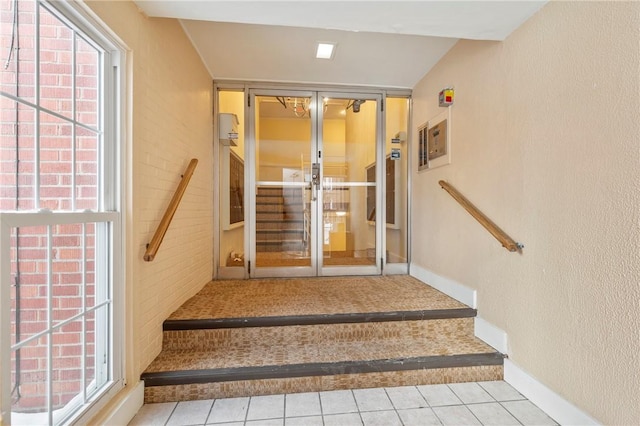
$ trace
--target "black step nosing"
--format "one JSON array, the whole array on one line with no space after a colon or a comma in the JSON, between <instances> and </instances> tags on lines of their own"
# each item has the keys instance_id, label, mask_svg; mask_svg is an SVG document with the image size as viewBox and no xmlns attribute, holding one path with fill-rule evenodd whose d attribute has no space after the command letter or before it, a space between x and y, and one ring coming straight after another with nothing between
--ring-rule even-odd
<instances>
[{"instance_id":1,"label":"black step nosing","mask_svg":"<svg viewBox=\"0 0 640 426\"><path fill-rule=\"evenodd\" d=\"M142 373L141 377L146 387L223 382L247 380L277 379L348 374L376 373L385 372L450 368L504 365L504 355L498 352L488 353L447 355L354 361L257 366L245 367L171 371Z\"/></svg>"},{"instance_id":2,"label":"black step nosing","mask_svg":"<svg viewBox=\"0 0 640 426\"><path fill-rule=\"evenodd\" d=\"M285 326L334 324L353 323L402 321L468 318L477 316L477 310L472 308L457 308L453 309L405 311L357 313L302 315L256 317L221 318L199 319L185 319L165 320L163 324L163 331L169 331L212 329Z\"/></svg>"}]
</instances>

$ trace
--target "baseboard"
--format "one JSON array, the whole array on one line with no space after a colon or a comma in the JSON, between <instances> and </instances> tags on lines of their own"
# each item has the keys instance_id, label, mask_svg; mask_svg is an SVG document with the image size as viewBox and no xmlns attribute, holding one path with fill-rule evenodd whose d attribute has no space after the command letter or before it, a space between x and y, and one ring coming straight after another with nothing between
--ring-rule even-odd
<instances>
[{"instance_id":1,"label":"baseboard","mask_svg":"<svg viewBox=\"0 0 640 426\"><path fill-rule=\"evenodd\" d=\"M412 263L410 266L410 275L424 282L434 288L463 303L472 308L477 308L476 291L465 286L451 279L440 276L430 271Z\"/></svg>"},{"instance_id":2,"label":"baseboard","mask_svg":"<svg viewBox=\"0 0 640 426\"><path fill-rule=\"evenodd\" d=\"M125 426L129 423L144 404L144 381L139 381L137 385L132 389L114 409L105 420L103 424L115 426Z\"/></svg>"},{"instance_id":3,"label":"baseboard","mask_svg":"<svg viewBox=\"0 0 640 426\"><path fill-rule=\"evenodd\" d=\"M480 317L476 316L474 320L474 335L503 354L509 354L507 335L507 333L499 328L488 322Z\"/></svg>"},{"instance_id":4,"label":"baseboard","mask_svg":"<svg viewBox=\"0 0 640 426\"><path fill-rule=\"evenodd\" d=\"M568 401L563 398L523 370L508 359L504 360L504 380L513 386L516 390L541 409L561 425L599 425L599 422Z\"/></svg>"}]
</instances>

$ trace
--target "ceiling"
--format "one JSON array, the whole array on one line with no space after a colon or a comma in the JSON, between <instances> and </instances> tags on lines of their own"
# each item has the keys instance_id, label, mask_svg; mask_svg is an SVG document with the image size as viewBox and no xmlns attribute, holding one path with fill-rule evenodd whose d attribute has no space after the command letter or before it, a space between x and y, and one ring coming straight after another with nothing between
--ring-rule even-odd
<instances>
[{"instance_id":1,"label":"ceiling","mask_svg":"<svg viewBox=\"0 0 640 426\"><path fill-rule=\"evenodd\" d=\"M459 39L490 40L501 41L542 7L547 1L315 1L308 0L288 1L233 1L139 0L135 2L149 17L166 17L179 19L214 80L260 81L398 88L412 88ZM316 42L333 42L338 44L333 59L315 59Z\"/></svg>"}]
</instances>

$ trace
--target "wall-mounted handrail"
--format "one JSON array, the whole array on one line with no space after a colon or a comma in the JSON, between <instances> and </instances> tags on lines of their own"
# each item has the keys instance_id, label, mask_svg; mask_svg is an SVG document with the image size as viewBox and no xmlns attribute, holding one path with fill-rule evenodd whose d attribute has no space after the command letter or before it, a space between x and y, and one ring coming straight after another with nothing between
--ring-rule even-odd
<instances>
[{"instance_id":1,"label":"wall-mounted handrail","mask_svg":"<svg viewBox=\"0 0 640 426\"><path fill-rule=\"evenodd\" d=\"M197 165L198 160L194 158L190 162L182 177L182 178L166 210L164 215L159 224L151 241L147 246L144 256L144 261L150 261L154 260L156 254L161 244L179 204Z\"/></svg>"},{"instance_id":2,"label":"wall-mounted handrail","mask_svg":"<svg viewBox=\"0 0 640 426\"><path fill-rule=\"evenodd\" d=\"M521 251L525 246L515 241L484 214L455 188L444 180L440 180L439 183L442 188L446 191L482 225L490 233L509 251L512 252Z\"/></svg>"}]
</instances>

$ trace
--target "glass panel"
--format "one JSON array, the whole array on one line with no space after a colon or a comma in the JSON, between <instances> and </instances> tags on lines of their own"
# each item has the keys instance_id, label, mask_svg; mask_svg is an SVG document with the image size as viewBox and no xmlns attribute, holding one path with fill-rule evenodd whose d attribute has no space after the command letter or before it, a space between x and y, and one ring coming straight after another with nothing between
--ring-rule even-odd
<instances>
[{"instance_id":1,"label":"glass panel","mask_svg":"<svg viewBox=\"0 0 640 426\"><path fill-rule=\"evenodd\" d=\"M82 246L83 242L83 226L79 224L55 225L52 230L52 293L53 325L65 320L82 312L83 300L83 279L84 251Z\"/></svg>"},{"instance_id":2,"label":"glass panel","mask_svg":"<svg viewBox=\"0 0 640 426\"><path fill-rule=\"evenodd\" d=\"M85 276L84 288L85 304L86 308L88 309L95 306L96 286L96 266L97 260L96 245L96 224L92 223L87 223L85 226L85 242L84 246L85 254L85 268L84 272ZM102 224L98 226L105 227L108 225Z\"/></svg>"},{"instance_id":3,"label":"glass panel","mask_svg":"<svg viewBox=\"0 0 640 426\"><path fill-rule=\"evenodd\" d=\"M36 1L0 0L0 47L1 51L0 55L2 66L0 90L23 99L33 102L35 98L35 33L35 9Z\"/></svg>"},{"instance_id":4,"label":"glass panel","mask_svg":"<svg viewBox=\"0 0 640 426\"><path fill-rule=\"evenodd\" d=\"M309 180L311 165L312 126L309 109L311 99L307 97L265 97L256 97L256 239L256 266L265 267L296 266L311 266L310 249L310 191L305 189L305 181Z\"/></svg>"},{"instance_id":5,"label":"glass panel","mask_svg":"<svg viewBox=\"0 0 640 426\"><path fill-rule=\"evenodd\" d=\"M245 262L244 235L244 200L245 190L244 186L245 170L244 103L244 91L219 91L218 103L221 114L235 114L238 120L238 137L233 146L231 142L221 140L219 147L220 175L220 210L221 214L220 225L220 255L219 264L223 267L244 267Z\"/></svg>"},{"instance_id":6,"label":"glass panel","mask_svg":"<svg viewBox=\"0 0 640 426\"><path fill-rule=\"evenodd\" d=\"M100 139L98 134L94 132L76 125L76 147L75 170L75 210L82 210L89 209L98 211L99 176L98 172L99 148L99 143Z\"/></svg>"},{"instance_id":7,"label":"glass panel","mask_svg":"<svg viewBox=\"0 0 640 426\"><path fill-rule=\"evenodd\" d=\"M100 54L96 49L80 37L76 37L76 73L75 77L76 87L76 120L83 124L98 128L98 109L100 92L98 83Z\"/></svg>"},{"instance_id":8,"label":"glass panel","mask_svg":"<svg viewBox=\"0 0 640 426\"><path fill-rule=\"evenodd\" d=\"M386 142L385 146L386 162L386 263L408 263L408 237L407 233L408 225L407 203L408 197L408 145L407 140L408 118L408 108L409 102L407 98L387 98L386 107Z\"/></svg>"},{"instance_id":9,"label":"glass panel","mask_svg":"<svg viewBox=\"0 0 640 426\"><path fill-rule=\"evenodd\" d=\"M53 335L52 360L52 410L61 410L54 414L55 423L68 415L82 403L83 375L83 333L82 320L80 319L63 326L54 331Z\"/></svg>"},{"instance_id":10,"label":"glass panel","mask_svg":"<svg viewBox=\"0 0 640 426\"><path fill-rule=\"evenodd\" d=\"M52 14L45 7L40 6L40 83L40 102L42 107L58 113L66 117L72 118L73 52L73 31Z\"/></svg>"},{"instance_id":11,"label":"glass panel","mask_svg":"<svg viewBox=\"0 0 640 426\"><path fill-rule=\"evenodd\" d=\"M98 385L96 382L96 333L96 311L90 311L85 316L85 388L88 398L97 389ZM100 310L99 312L104 312L104 310Z\"/></svg>"},{"instance_id":12,"label":"glass panel","mask_svg":"<svg viewBox=\"0 0 640 426\"><path fill-rule=\"evenodd\" d=\"M47 257L48 245L47 226L37 226L35 227L26 227L14 228L11 237L11 344L13 345L46 330L48 325L47 299L48 295L47 283L49 267Z\"/></svg>"},{"instance_id":13,"label":"glass panel","mask_svg":"<svg viewBox=\"0 0 640 426\"><path fill-rule=\"evenodd\" d=\"M0 102L2 124L1 129L0 162L0 210L27 210L35 208L34 198L35 180L35 109L18 103L5 97L0 97Z\"/></svg>"},{"instance_id":14,"label":"glass panel","mask_svg":"<svg viewBox=\"0 0 640 426\"><path fill-rule=\"evenodd\" d=\"M376 154L377 102L372 100L344 99L324 99L323 137L323 265L328 266L375 265L376 238L375 229L375 199L376 183L375 166Z\"/></svg>"},{"instance_id":15,"label":"glass panel","mask_svg":"<svg viewBox=\"0 0 640 426\"><path fill-rule=\"evenodd\" d=\"M40 207L55 210L72 210L72 180L73 150L72 125L69 123L49 114L41 113L40 140Z\"/></svg>"},{"instance_id":16,"label":"glass panel","mask_svg":"<svg viewBox=\"0 0 640 426\"><path fill-rule=\"evenodd\" d=\"M11 351L11 399L12 425L44 425L49 424L47 393L48 389L47 372L49 368L47 354L48 336L46 335L33 341L16 351Z\"/></svg>"},{"instance_id":17,"label":"glass panel","mask_svg":"<svg viewBox=\"0 0 640 426\"><path fill-rule=\"evenodd\" d=\"M109 336L108 329L110 306L106 305L86 314L85 334L86 354L85 385L87 398L91 398L94 394L103 388L104 386L112 377L107 366L111 365L110 352L108 348Z\"/></svg>"}]
</instances>

